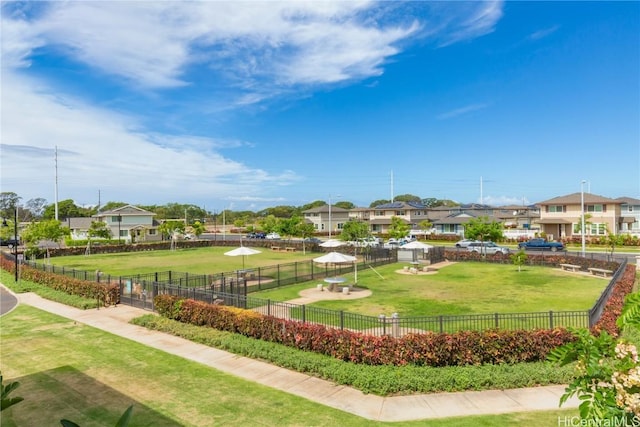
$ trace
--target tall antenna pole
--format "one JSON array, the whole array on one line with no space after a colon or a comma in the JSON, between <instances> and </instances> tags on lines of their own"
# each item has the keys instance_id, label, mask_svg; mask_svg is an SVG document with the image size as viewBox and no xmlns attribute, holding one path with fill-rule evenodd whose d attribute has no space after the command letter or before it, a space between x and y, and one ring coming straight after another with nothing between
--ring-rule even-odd
<instances>
[{"instance_id":1,"label":"tall antenna pole","mask_svg":"<svg viewBox=\"0 0 640 427\"><path fill-rule=\"evenodd\" d=\"M391 170L391 177L390 175L391 180L390 185L391 183L391 201L393 204L394 200L394 189L393 174L393 170Z\"/></svg>"},{"instance_id":2,"label":"tall antenna pole","mask_svg":"<svg viewBox=\"0 0 640 427\"><path fill-rule=\"evenodd\" d=\"M57 146L55 146L55 158L54 156L55 164L55 220L59 220L58 199L58 172L57 151Z\"/></svg>"}]
</instances>

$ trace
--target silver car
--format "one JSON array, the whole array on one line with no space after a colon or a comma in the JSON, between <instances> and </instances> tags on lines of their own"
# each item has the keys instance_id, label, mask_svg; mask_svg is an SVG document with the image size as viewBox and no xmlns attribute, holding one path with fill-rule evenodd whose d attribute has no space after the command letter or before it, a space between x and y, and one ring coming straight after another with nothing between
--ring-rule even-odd
<instances>
[{"instance_id":1,"label":"silver car","mask_svg":"<svg viewBox=\"0 0 640 427\"><path fill-rule=\"evenodd\" d=\"M468 251L483 254L494 254L498 253L507 254L510 252L509 248L499 246L493 242L473 242L468 245L467 249Z\"/></svg>"}]
</instances>

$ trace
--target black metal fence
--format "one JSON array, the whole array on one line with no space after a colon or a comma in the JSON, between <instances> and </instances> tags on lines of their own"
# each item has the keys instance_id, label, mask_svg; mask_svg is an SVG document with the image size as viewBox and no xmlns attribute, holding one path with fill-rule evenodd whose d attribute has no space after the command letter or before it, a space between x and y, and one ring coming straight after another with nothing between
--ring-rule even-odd
<instances>
[{"instance_id":1,"label":"black metal fence","mask_svg":"<svg viewBox=\"0 0 640 427\"><path fill-rule=\"evenodd\" d=\"M308 323L321 324L341 329L347 329L374 335L390 335L398 337L410 333L441 332L453 332L462 330L513 329L552 329L556 327L569 327L584 328L593 326L599 319L617 281L623 273L627 264L626 259L622 259L607 286L591 310L576 311L517 313L501 313L470 315L411 317L389 316L370 316L347 312L255 298L248 295L252 291L266 289L343 274L352 271L353 264L343 265L333 264L319 267L312 260L210 275L195 275L170 271L118 277L25 261L31 267L84 280L94 280L120 284L120 302L149 310L154 310L153 299L156 295L167 294L214 304L221 304L253 310L266 315ZM380 265L395 262L395 251L371 251L365 255L359 267ZM535 264L543 264L544 260L536 260Z\"/></svg>"}]
</instances>

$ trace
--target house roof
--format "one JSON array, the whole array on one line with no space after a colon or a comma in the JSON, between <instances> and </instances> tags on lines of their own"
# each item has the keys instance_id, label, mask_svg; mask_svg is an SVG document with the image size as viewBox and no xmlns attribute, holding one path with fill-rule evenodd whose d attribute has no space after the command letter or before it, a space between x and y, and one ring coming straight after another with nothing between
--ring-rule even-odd
<instances>
[{"instance_id":1,"label":"house roof","mask_svg":"<svg viewBox=\"0 0 640 427\"><path fill-rule=\"evenodd\" d=\"M379 205L372 208L378 210L385 209L427 209L427 206L419 202L411 202L395 201L397 202L392 202Z\"/></svg>"},{"instance_id":2,"label":"house roof","mask_svg":"<svg viewBox=\"0 0 640 427\"><path fill-rule=\"evenodd\" d=\"M151 215L155 216L156 214L152 212L142 209L132 205L127 205L110 210L99 212L92 217L98 217L116 215L120 215L124 216L129 215L144 215L146 216Z\"/></svg>"},{"instance_id":3,"label":"house roof","mask_svg":"<svg viewBox=\"0 0 640 427\"><path fill-rule=\"evenodd\" d=\"M329 205L327 204L325 205L324 205L305 210L303 213L328 213L329 211ZM338 206L332 205L331 208L331 212L332 214L337 213L347 213L350 211L349 210L342 208Z\"/></svg>"},{"instance_id":4,"label":"house roof","mask_svg":"<svg viewBox=\"0 0 640 427\"><path fill-rule=\"evenodd\" d=\"M640 199L633 198L629 197L621 197L614 199L616 200L623 204L632 205L640 205Z\"/></svg>"},{"instance_id":5,"label":"house roof","mask_svg":"<svg viewBox=\"0 0 640 427\"><path fill-rule=\"evenodd\" d=\"M62 225L66 225L69 229L74 230L87 230L90 228L91 224L95 219L88 217L73 217L71 218L67 218L66 220L62 221Z\"/></svg>"},{"instance_id":6,"label":"house roof","mask_svg":"<svg viewBox=\"0 0 640 427\"><path fill-rule=\"evenodd\" d=\"M475 218L474 216L467 213L456 213L458 214L453 214L443 218L433 221L433 224L465 224L470 220Z\"/></svg>"},{"instance_id":7,"label":"house roof","mask_svg":"<svg viewBox=\"0 0 640 427\"><path fill-rule=\"evenodd\" d=\"M546 218L535 221L539 224L570 224L579 222L581 220L578 218Z\"/></svg>"},{"instance_id":8,"label":"house roof","mask_svg":"<svg viewBox=\"0 0 640 427\"><path fill-rule=\"evenodd\" d=\"M543 205L558 205L577 204L581 204L582 200L582 192L578 192L567 195L561 196L537 203ZM597 195L589 193L584 193L584 203L619 204L623 203L621 201Z\"/></svg>"}]
</instances>

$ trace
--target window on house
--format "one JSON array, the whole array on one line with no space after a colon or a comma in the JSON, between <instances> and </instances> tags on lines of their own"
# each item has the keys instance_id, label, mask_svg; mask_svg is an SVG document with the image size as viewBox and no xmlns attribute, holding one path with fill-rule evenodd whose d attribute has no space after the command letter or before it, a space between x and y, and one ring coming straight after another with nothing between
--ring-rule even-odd
<instances>
[{"instance_id":1,"label":"window on house","mask_svg":"<svg viewBox=\"0 0 640 427\"><path fill-rule=\"evenodd\" d=\"M547 206L547 212L552 213L561 213L565 212L565 206L563 205L551 205Z\"/></svg>"},{"instance_id":2,"label":"window on house","mask_svg":"<svg viewBox=\"0 0 640 427\"><path fill-rule=\"evenodd\" d=\"M375 211L375 216L384 216L384 211Z\"/></svg>"},{"instance_id":3,"label":"window on house","mask_svg":"<svg viewBox=\"0 0 640 427\"><path fill-rule=\"evenodd\" d=\"M603 204L595 204L593 205L587 205L585 209L588 212L605 212L606 210Z\"/></svg>"},{"instance_id":4,"label":"window on house","mask_svg":"<svg viewBox=\"0 0 640 427\"><path fill-rule=\"evenodd\" d=\"M148 231L147 229L147 234L150 235L155 235L157 234L157 230L155 229L149 229Z\"/></svg>"},{"instance_id":5,"label":"window on house","mask_svg":"<svg viewBox=\"0 0 640 427\"><path fill-rule=\"evenodd\" d=\"M405 211L396 211L395 214L397 216L401 216L405 215Z\"/></svg>"},{"instance_id":6,"label":"window on house","mask_svg":"<svg viewBox=\"0 0 640 427\"><path fill-rule=\"evenodd\" d=\"M628 205L628 212L633 212L634 210L632 205Z\"/></svg>"},{"instance_id":7,"label":"window on house","mask_svg":"<svg viewBox=\"0 0 640 427\"><path fill-rule=\"evenodd\" d=\"M445 233L449 233L456 232L456 225L452 224L443 224L443 232Z\"/></svg>"},{"instance_id":8,"label":"window on house","mask_svg":"<svg viewBox=\"0 0 640 427\"><path fill-rule=\"evenodd\" d=\"M594 224L587 224L585 228L586 228L588 234L593 235L605 235L606 233L607 228L606 224L602 223L596 223Z\"/></svg>"}]
</instances>

